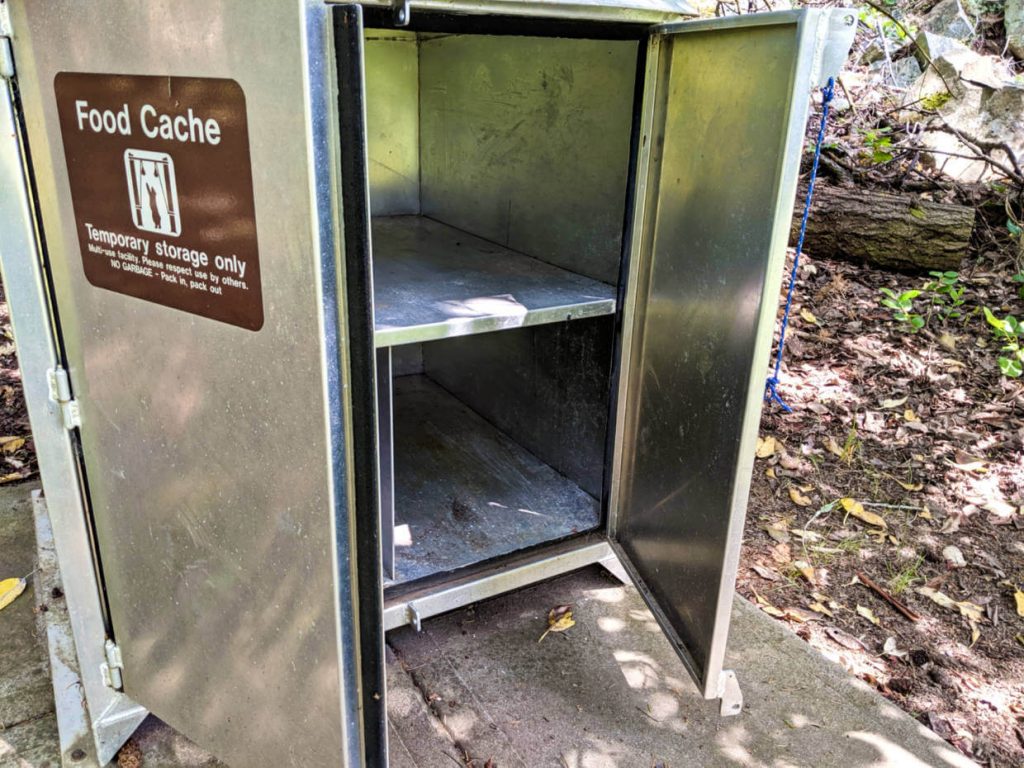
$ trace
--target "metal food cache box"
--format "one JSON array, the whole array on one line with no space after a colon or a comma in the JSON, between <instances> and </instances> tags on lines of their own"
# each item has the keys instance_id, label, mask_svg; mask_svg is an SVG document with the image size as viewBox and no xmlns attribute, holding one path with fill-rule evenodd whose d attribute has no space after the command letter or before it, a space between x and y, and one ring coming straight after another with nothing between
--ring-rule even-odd
<instances>
[{"instance_id":1,"label":"metal food cache box","mask_svg":"<svg viewBox=\"0 0 1024 768\"><path fill-rule=\"evenodd\" d=\"M740 710L735 678L722 663L767 361L810 94L837 70L853 39L852 12L808 10L691 21L680 1L519 2L515 0L346 5L296 0L0 3L2 102L0 252L45 494L35 499L43 537L50 520L72 628L49 632L64 765L105 765L149 710L235 766L386 766L384 631L589 564L622 563L706 698L722 698L724 713Z\"/></svg>"}]
</instances>

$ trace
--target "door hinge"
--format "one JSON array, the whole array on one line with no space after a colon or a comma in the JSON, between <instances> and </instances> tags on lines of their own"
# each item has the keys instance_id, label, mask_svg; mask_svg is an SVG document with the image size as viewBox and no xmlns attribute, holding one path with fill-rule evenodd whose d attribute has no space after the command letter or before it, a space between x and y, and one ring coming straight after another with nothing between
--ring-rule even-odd
<instances>
[{"instance_id":1,"label":"door hinge","mask_svg":"<svg viewBox=\"0 0 1024 768\"><path fill-rule=\"evenodd\" d=\"M392 19L395 26L400 27L408 26L410 21L410 4L409 0L392 0L391 8L392 12Z\"/></svg>"},{"instance_id":2,"label":"door hinge","mask_svg":"<svg viewBox=\"0 0 1024 768\"><path fill-rule=\"evenodd\" d=\"M67 371L61 365L47 370L47 376L50 400L58 406L60 418L65 429L72 430L81 426L81 419L78 401L73 398L71 393L70 382Z\"/></svg>"},{"instance_id":3,"label":"door hinge","mask_svg":"<svg viewBox=\"0 0 1024 768\"><path fill-rule=\"evenodd\" d=\"M119 646L111 640L107 639L104 645L104 653L106 661L100 665L101 676L106 686L118 691L123 690L123 678L122 674L123 666L123 662L121 652Z\"/></svg>"},{"instance_id":4,"label":"door hinge","mask_svg":"<svg viewBox=\"0 0 1024 768\"><path fill-rule=\"evenodd\" d=\"M13 56L10 37L4 36L0 38L0 79L9 80L13 80L15 72Z\"/></svg>"}]
</instances>

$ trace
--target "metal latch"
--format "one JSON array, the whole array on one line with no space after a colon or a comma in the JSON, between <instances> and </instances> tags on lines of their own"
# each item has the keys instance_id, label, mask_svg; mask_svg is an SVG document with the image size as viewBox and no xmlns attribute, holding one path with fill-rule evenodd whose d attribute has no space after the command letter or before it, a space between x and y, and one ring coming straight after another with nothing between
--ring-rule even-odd
<instances>
[{"instance_id":1,"label":"metal latch","mask_svg":"<svg viewBox=\"0 0 1024 768\"><path fill-rule=\"evenodd\" d=\"M72 397L68 373L63 367L59 366L48 369L47 376L50 400L58 406L60 418L65 429L70 430L81 427L81 416L78 402Z\"/></svg>"},{"instance_id":2,"label":"metal latch","mask_svg":"<svg viewBox=\"0 0 1024 768\"><path fill-rule=\"evenodd\" d=\"M101 676L105 685L115 690L123 690L123 678L122 674L123 666L122 654L118 646L114 641L107 639L104 645L104 653L106 661L100 665L101 669Z\"/></svg>"}]
</instances>

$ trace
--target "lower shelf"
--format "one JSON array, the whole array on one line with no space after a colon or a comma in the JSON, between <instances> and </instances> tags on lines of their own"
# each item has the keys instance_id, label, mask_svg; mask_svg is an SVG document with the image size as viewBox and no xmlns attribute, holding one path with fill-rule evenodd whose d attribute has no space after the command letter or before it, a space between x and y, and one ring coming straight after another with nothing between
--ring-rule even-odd
<instances>
[{"instance_id":1,"label":"lower shelf","mask_svg":"<svg viewBox=\"0 0 1024 768\"><path fill-rule=\"evenodd\" d=\"M449 571L598 527L601 507L596 499L502 433L425 376L403 376L394 380L394 424L396 584Z\"/></svg>"}]
</instances>

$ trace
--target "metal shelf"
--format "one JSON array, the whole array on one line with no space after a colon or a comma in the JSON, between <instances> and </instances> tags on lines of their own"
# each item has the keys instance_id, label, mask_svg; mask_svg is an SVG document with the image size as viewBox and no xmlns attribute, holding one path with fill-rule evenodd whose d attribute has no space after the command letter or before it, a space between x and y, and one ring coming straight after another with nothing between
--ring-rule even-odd
<instances>
[{"instance_id":1,"label":"metal shelf","mask_svg":"<svg viewBox=\"0 0 1024 768\"><path fill-rule=\"evenodd\" d=\"M615 313L615 287L551 265L425 217L415 216L375 217L372 226L376 347L383 347Z\"/></svg>"},{"instance_id":2,"label":"metal shelf","mask_svg":"<svg viewBox=\"0 0 1024 768\"><path fill-rule=\"evenodd\" d=\"M600 522L600 502L486 421L423 374L394 378L395 580L387 583L400 583L463 567L597 527Z\"/></svg>"}]
</instances>

